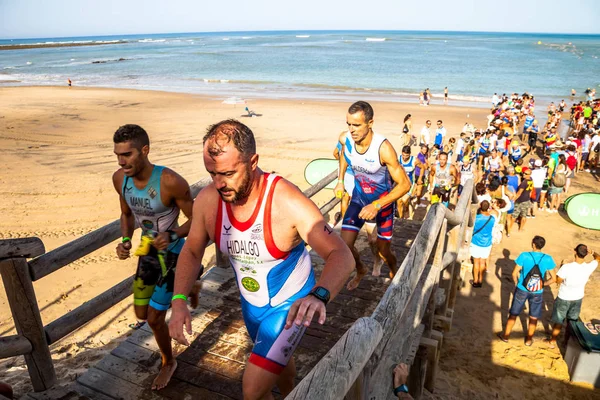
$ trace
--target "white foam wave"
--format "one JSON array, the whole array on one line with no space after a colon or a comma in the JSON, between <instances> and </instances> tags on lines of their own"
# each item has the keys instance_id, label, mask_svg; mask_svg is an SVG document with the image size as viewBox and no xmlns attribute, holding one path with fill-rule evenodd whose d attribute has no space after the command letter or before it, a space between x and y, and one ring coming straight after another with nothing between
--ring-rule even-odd
<instances>
[{"instance_id":1,"label":"white foam wave","mask_svg":"<svg viewBox=\"0 0 600 400\"><path fill-rule=\"evenodd\" d=\"M308 38L311 36L309 35L296 35L296 38Z\"/></svg>"},{"instance_id":2,"label":"white foam wave","mask_svg":"<svg viewBox=\"0 0 600 400\"><path fill-rule=\"evenodd\" d=\"M366 41L373 42L381 42L386 41L386 38L368 38L370 37L366 38Z\"/></svg>"}]
</instances>

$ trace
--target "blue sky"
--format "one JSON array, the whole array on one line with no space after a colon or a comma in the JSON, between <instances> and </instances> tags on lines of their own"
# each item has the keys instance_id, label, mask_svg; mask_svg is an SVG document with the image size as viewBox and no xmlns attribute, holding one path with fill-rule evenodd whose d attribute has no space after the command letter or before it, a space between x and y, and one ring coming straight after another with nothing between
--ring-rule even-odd
<instances>
[{"instance_id":1,"label":"blue sky","mask_svg":"<svg viewBox=\"0 0 600 400\"><path fill-rule=\"evenodd\" d=\"M600 8L597 0L547 0L541 1L513 0L496 1L484 0L343 0L302 0L298 1L274 0L219 0L215 1L187 0L0 0L0 38L28 38L135 34L149 33L276 30L433 30L568 33L587 33L600 34Z\"/></svg>"}]
</instances>

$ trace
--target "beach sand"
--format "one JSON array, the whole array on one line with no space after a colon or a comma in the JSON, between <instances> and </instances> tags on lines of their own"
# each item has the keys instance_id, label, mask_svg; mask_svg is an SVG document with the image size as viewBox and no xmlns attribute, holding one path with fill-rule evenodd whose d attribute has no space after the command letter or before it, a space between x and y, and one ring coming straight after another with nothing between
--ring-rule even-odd
<instances>
[{"instance_id":1,"label":"beach sand","mask_svg":"<svg viewBox=\"0 0 600 400\"><path fill-rule=\"evenodd\" d=\"M119 125L137 123L148 131L151 141L150 161L173 168L191 184L206 176L201 153L203 135L210 124L229 118L238 118L249 125L256 135L261 169L275 171L304 189L308 187L303 175L305 165L314 158L330 158L339 133L345 129L345 115L350 102L274 100L250 100L247 105L263 117L241 118L245 105L222 105L223 98L147 91L54 87L0 88L0 181L1 201L0 239L39 236L49 251L117 219L120 213L118 199L111 182L111 175L118 167L113 151L112 136ZM493 339L507 310L505 280L495 279L493 266L486 280L492 284L477 292L463 288L455 313L453 329L445 339L438 384L434 398L490 398L490 389L501 398L527 398L526 383L535 383L542 392L548 383L559 385L565 398L571 397L566 368L558 350L546 351L538 341L528 350L519 341L520 325L516 326L510 346ZM44 323L48 323L131 275L135 270L135 260L119 261L115 256L113 243L34 283ZM131 332L127 325L135 321L130 299L126 299L87 325L51 347L60 383L67 383L104 356ZM486 109L439 106L421 107L416 104L372 102L375 110L374 130L387 136L396 147L406 113L413 114L413 131L418 134L426 119L442 119L451 136L457 135L466 121L482 127L485 122ZM534 233L545 233L556 261L571 255L570 251L579 241L592 242L596 235L570 224L556 214L546 214L529 221L524 233L516 233L494 250L492 266L504 247L510 248L512 259L527 246ZM0 379L14 385L17 395L32 390L23 357L0 361ZM4 289L0 291L0 335L15 333ZM599 304L597 271L588 288L582 316L592 317L592 312ZM324 193L313 198L319 205L329 199L331 193ZM501 270L506 276L509 263L500 262ZM213 255L208 253L204 263L211 265ZM595 181L587 174L587 184L593 187ZM485 308L475 302L484 302Z\"/></svg>"}]
</instances>

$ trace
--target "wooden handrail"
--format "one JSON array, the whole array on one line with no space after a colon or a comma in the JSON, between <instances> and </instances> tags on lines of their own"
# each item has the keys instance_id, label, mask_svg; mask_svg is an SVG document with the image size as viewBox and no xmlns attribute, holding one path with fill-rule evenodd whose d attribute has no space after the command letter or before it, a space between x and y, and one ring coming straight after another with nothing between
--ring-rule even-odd
<instances>
[{"instance_id":1,"label":"wooden handrail","mask_svg":"<svg viewBox=\"0 0 600 400\"><path fill-rule=\"evenodd\" d=\"M32 346L30 341L22 335L10 335L12 336L0 337L0 359L5 358L21 355L29 354L32 350Z\"/></svg>"},{"instance_id":2,"label":"wooden handrail","mask_svg":"<svg viewBox=\"0 0 600 400\"><path fill-rule=\"evenodd\" d=\"M16 258L20 257L27 258L32 258L44 254L45 248L43 243L39 238L33 237L28 238L8 239L0 241L0 259Z\"/></svg>"}]
</instances>

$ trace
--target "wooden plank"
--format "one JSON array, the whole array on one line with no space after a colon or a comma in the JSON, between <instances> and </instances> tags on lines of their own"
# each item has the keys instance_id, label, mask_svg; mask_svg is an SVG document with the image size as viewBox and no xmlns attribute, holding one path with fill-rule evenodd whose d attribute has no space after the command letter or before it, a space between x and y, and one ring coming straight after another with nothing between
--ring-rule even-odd
<instances>
[{"instance_id":1,"label":"wooden plank","mask_svg":"<svg viewBox=\"0 0 600 400\"><path fill-rule=\"evenodd\" d=\"M28 393L28 399L39 400L81 400L85 399L102 400L113 400L115 399L94 391L84 386L83 386L76 383L71 385L54 388L43 392L38 392Z\"/></svg>"},{"instance_id":2,"label":"wooden plank","mask_svg":"<svg viewBox=\"0 0 600 400\"><path fill-rule=\"evenodd\" d=\"M144 388L133 383L127 381L116 376L93 367L84 374L77 378L78 383L102 394L116 399L129 400L158 400L165 398L149 388Z\"/></svg>"},{"instance_id":3,"label":"wooden plank","mask_svg":"<svg viewBox=\"0 0 600 400\"><path fill-rule=\"evenodd\" d=\"M431 392L435 391L434 390L437 372L437 369L439 357L439 345L438 341L430 338L422 337L420 341L420 346L427 350L427 368L426 375L424 381L424 387Z\"/></svg>"},{"instance_id":4,"label":"wooden plank","mask_svg":"<svg viewBox=\"0 0 600 400\"><path fill-rule=\"evenodd\" d=\"M327 186L331 182L338 177L338 173L337 170L332 172L318 182L307 189L303 192L306 197L310 198L312 197Z\"/></svg>"},{"instance_id":5,"label":"wooden plank","mask_svg":"<svg viewBox=\"0 0 600 400\"><path fill-rule=\"evenodd\" d=\"M392 376L390 372L399 361L410 361L411 349L416 349L424 326L420 324L426 307L423 306L430 298L436 276L441 271L433 266L428 270L424 271L402 314L397 317L396 324L388 324L387 340L382 339L368 362L365 372L368 382L368 398L383 398L390 397L389 388L392 384Z\"/></svg>"},{"instance_id":6,"label":"wooden plank","mask_svg":"<svg viewBox=\"0 0 600 400\"><path fill-rule=\"evenodd\" d=\"M13 335L5 337L0 337L0 359L22 355L30 353L32 350L32 346L29 340L23 336L19 335Z\"/></svg>"},{"instance_id":7,"label":"wooden plank","mask_svg":"<svg viewBox=\"0 0 600 400\"><path fill-rule=\"evenodd\" d=\"M45 252L45 248L43 242L37 237L10 239L0 240L0 259L11 258L18 258L22 257L29 258L37 257Z\"/></svg>"},{"instance_id":8,"label":"wooden plank","mask_svg":"<svg viewBox=\"0 0 600 400\"><path fill-rule=\"evenodd\" d=\"M27 262L24 258L14 258L0 261L0 270L11 310L17 333L25 338L30 342L32 349L30 353L24 355L34 391L43 391L51 388L56 383L56 377L50 352L46 341L41 318Z\"/></svg>"},{"instance_id":9,"label":"wooden plank","mask_svg":"<svg viewBox=\"0 0 600 400\"><path fill-rule=\"evenodd\" d=\"M317 399L321 400L332 399L341 399L346 394L357 378L382 336L382 330L380 324L372 318L361 318L352 326L290 394L286 399Z\"/></svg>"},{"instance_id":10,"label":"wooden plank","mask_svg":"<svg viewBox=\"0 0 600 400\"><path fill-rule=\"evenodd\" d=\"M160 368L160 357L158 353L125 341L111 353L113 357L103 364L95 367L116 375L124 379L139 385L145 385L150 384ZM177 356L178 366L173 377L212 392L218 392L234 398L241 396L241 380L243 365L239 366L237 375L240 379L232 379L226 374L222 374L205 369L188 362L186 357ZM198 364L211 368L215 367L211 363L206 361ZM167 388L160 391L161 395L167 389L172 389L170 383ZM222 368L216 369L220 371L226 371Z\"/></svg>"},{"instance_id":11,"label":"wooden plank","mask_svg":"<svg viewBox=\"0 0 600 400\"><path fill-rule=\"evenodd\" d=\"M104 226L30 261L31 272L32 280L35 281L69 264L114 241L120 237L120 220L116 220ZM209 178L204 178L190 187L192 196L195 197L200 190L213 181Z\"/></svg>"},{"instance_id":12,"label":"wooden plank","mask_svg":"<svg viewBox=\"0 0 600 400\"><path fill-rule=\"evenodd\" d=\"M424 386L428 367L427 363L428 349L424 347L420 347L417 352L415 359L410 369L407 381L407 385L409 388L409 392L415 400L420 399L423 393Z\"/></svg>"},{"instance_id":13,"label":"wooden plank","mask_svg":"<svg viewBox=\"0 0 600 400\"><path fill-rule=\"evenodd\" d=\"M49 324L44 328L46 333L48 344L52 344L84 325L94 318L121 301L130 295L134 276L132 275L111 288L57 319Z\"/></svg>"}]
</instances>

